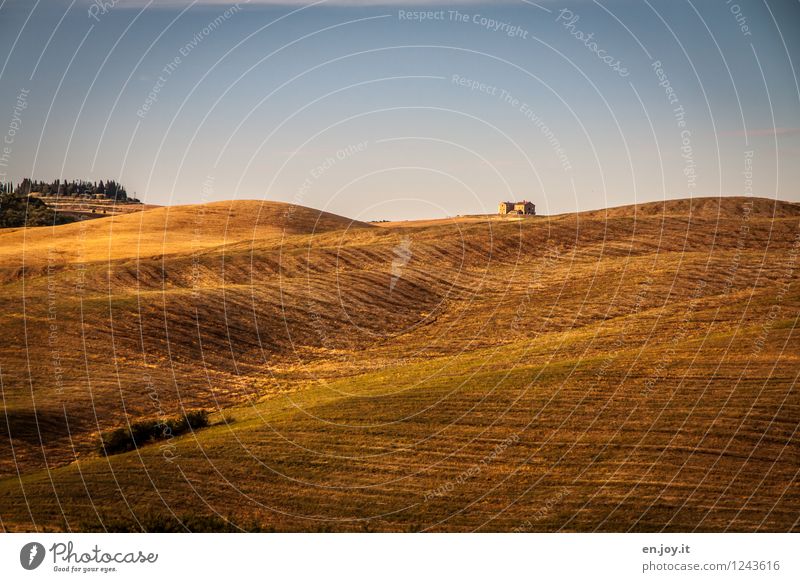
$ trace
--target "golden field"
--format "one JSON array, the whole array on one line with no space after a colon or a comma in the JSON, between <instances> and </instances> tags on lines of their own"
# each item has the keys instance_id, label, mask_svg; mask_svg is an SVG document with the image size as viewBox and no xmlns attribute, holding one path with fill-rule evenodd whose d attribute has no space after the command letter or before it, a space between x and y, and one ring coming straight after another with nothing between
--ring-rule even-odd
<instances>
[{"instance_id":1,"label":"golden field","mask_svg":"<svg viewBox=\"0 0 800 582\"><path fill-rule=\"evenodd\" d=\"M800 400L798 396L800 287L800 205L763 199L724 198L669 201L558 216L525 218L469 217L412 222L368 224L298 206L254 200L159 208L68 225L0 231L0 388L0 527L6 531L203 530L320 531L797 531L800 512ZM211 410L211 427L108 458L97 453L100 433L139 419L171 417L199 408Z\"/></svg>"}]
</instances>

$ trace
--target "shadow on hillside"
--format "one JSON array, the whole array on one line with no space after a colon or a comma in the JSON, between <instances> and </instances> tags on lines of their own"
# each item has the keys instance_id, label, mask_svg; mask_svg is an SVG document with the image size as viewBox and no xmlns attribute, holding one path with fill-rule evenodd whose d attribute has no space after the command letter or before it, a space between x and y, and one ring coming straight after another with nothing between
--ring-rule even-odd
<instances>
[{"instance_id":1,"label":"shadow on hillside","mask_svg":"<svg viewBox=\"0 0 800 582\"><path fill-rule=\"evenodd\" d=\"M55 440L67 439L71 433L80 433L88 429L88 423L74 418L68 419L63 409L54 409L22 410L6 408L0 414L0 435L10 435L12 439L19 440L32 445L46 444Z\"/></svg>"}]
</instances>

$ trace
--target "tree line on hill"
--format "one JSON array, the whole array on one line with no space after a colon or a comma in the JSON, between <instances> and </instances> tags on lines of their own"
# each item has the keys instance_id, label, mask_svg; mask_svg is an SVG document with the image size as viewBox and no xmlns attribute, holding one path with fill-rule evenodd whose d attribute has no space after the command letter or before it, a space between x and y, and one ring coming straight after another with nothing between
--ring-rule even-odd
<instances>
[{"instance_id":1,"label":"tree line on hill","mask_svg":"<svg viewBox=\"0 0 800 582\"><path fill-rule=\"evenodd\" d=\"M33 180L25 177L16 187L12 182L0 183L0 193L13 193L26 196L32 193L38 193L44 196L57 196L80 197L100 195L108 199L122 202L135 200L128 198L127 192L123 185L113 180L94 182L83 180L63 180L57 179L51 182L40 180Z\"/></svg>"},{"instance_id":2,"label":"tree line on hill","mask_svg":"<svg viewBox=\"0 0 800 582\"><path fill-rule=\"evenodd\" d=\"M56 180L49 182L26 178L16 185L11 182L0 182L0 228L7 228L29 226L51 226L73 222L75 218L60 213L51 208L39 197L29 195L33 192L44 196L57 196L77 198L99 197L118 202L138 202L138 200L128 198L125 188L114 180L94 182L82 180Z\"/></svg>"}]
</instances>

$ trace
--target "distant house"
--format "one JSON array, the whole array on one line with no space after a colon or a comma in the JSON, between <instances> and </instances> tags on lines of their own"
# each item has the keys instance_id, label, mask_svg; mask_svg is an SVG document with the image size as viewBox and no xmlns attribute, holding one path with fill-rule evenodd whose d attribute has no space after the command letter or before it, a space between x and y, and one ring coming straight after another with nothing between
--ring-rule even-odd
<instances>
[{"instance_id":1,"label":"distant house","mask_svg":"<svg viewBox=\"0 0 800 582\"><path fill-rule=\"evenodd\" d=\"M523 215L535 215L535 204L524 200L520 202L500 202L499 207L499 214L502 215L510 214Z\"/></svg>"}]
</instances>

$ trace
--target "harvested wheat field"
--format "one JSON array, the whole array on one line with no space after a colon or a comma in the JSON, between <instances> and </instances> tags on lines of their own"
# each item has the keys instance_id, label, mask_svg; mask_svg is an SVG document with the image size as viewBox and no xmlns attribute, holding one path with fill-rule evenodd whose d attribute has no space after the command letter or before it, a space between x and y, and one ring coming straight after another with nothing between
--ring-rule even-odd
<instances>
[{"instance_id":1,"label":"harvested wheat field","mask_svg":"<svg viewBox=\"0 0 800 582\"><path fill-rule=\"evenodd\" d=\"M0 232L0 371L3 411L0 420L0 528L9 531L740 531L798 531L800 510L800 401L798 397L800 288L800 205L763 199L725 198L666 201L583 213L516 220L479 217L372 225L298 206L251 201L162 208L67 225ZM100 450L101 434L146 419L163 423L200 409L210 411L208 425L140 443L137 449L105 456Z\"/></svg>"}]
</instances>

